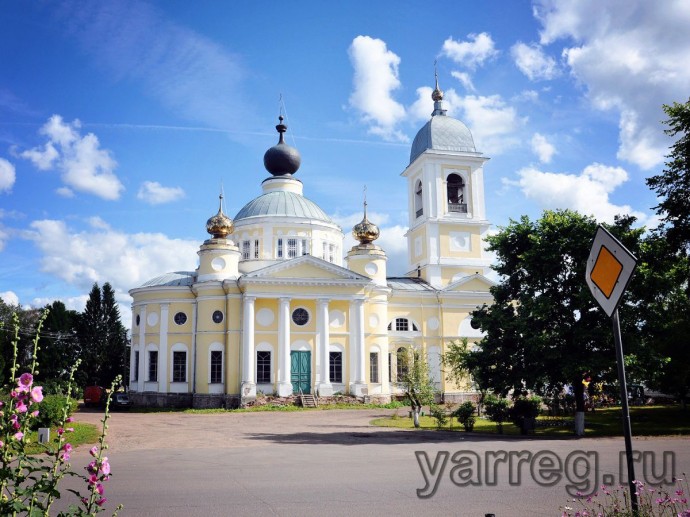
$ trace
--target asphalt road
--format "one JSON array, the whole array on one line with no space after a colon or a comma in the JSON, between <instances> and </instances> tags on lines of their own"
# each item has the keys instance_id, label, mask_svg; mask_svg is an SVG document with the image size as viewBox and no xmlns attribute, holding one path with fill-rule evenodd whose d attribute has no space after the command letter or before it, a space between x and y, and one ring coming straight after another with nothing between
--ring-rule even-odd
<instances>
[{"instance_id":1,"label":"asphalt road","mask_svg":"<svg viewBox=\"0 0 690 517\"><path fill-rule=\"evenodd\" d=\"M109 427L109 455L114 477L106 484L108 503L124 503L123 516L165 516L278 515L285 516L420 515L505 516L560 516L564 505L576 506L568 492L580 487L584 493L605 483L616 485L620 482L619 453L624 447L622 438L549 440L474 436L463 433L405 431L371 426L369 421L392 411L366 410L206 414L196 415L173 413L114 413ZM667 464L665 473L661 461L664 452L673 453L675 475L690 471L690 439L672 438L634 438L634 448L654 454L640 459L635 476L653 478L651 460L656 459L656 477L670 479L672 466ZM88 463L88 448L83 446L72 456L75 470ZM97 422L98 413L79 412L78 420Z\"/></svg>"}]
</instances>

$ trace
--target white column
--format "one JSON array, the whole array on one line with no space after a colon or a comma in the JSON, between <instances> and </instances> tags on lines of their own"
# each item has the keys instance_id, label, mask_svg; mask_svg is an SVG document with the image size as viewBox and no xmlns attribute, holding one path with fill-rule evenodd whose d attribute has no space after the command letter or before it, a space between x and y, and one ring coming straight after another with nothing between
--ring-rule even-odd
<instances>
[{"instance_id":1,"label":"white column","mask_svg":"<svg viewBox=\"0 0 690 517\"><path fill-rule=\"evenodd\" d=\"M168 381L167 374L168 370L167 368L168 334L169 304L160 304L159 349L158 357L159 361L158 372L158 392L163 393L167 392Z\"/></svg>"},{"instance_id":2,"label":"white column","mask_svg":"<svg viewBox=\"0 0 690 517\"><path fill-rule=\"evenodd\" d=\"M293 391L290 374L291 361L290 354L290 298L280 298L279 303L278 356L278 396L285 397L291 395Z\"/></svg>"},{"instance_id":3,"label":"white column","mask_svg":"<svg viewBox=\"0 0 690 517\"><path fill-rule=\"evenodd\" d=\"M147 323L146 305L144 305L141 310L140 314L139 329L139 349L140 353L139 358L139 368L137 386L137 391L142 392L144 391L144 385L146 372L145 367L147 363L146 352L146 337L145 330Z\"/></svg>"},{"instance_id":4,"label":"white column","mask_svg":"<svg viewBox=\"0 0 690 517\"><path fill-rule=\"evenodd\" d=\"M254 325L255 316L254 314L255 304L255 297L245 295L243 302L243 328L242 367L241 400L256 398L255 367Z\"/></svg>"},{"instance_id":5,"label":"white column","mask_svg":"<svg viewBox=\"0 0 690 517\"><path fill-rule=\"evenodd\" d=\"M329 312L327 299L319 299L317 302L317 329L319 342L317 344L319 349L320 361L320 382L318 385L319 396L331 396L333 393L333 388L330 381L329 370L329 346L330 342L329 325Z\"/></svg>"},{"instance_id":6,"label":"white column","mask_svg":"<svg viewBox=\"0 0 690 517\"><path fill-rule=\"evenodd\" d=\"M364 326L364 311L363 300L354 300L352 303L352 313L354 317L353 322L354 328L350 334L354 336L355 372L354 392L355 396L362 396L367 394L366 390L365 375L365 349Z\"/></svg>"}]
</instances>

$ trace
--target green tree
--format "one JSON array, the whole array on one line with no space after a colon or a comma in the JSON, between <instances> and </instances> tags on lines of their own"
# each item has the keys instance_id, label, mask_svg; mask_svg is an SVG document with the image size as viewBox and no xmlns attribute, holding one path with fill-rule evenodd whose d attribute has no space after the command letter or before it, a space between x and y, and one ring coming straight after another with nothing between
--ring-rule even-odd
<instances>
[{"instance_id":1,"label":"green tree","mask_svg":"<svg viewBox=\"0 0 690 517\"><path fill-rule=\"evenodd\" d=\"M419 417L422 406L432 404L434 400L436 390L433 382L430 376L430 368L425 354L416 349L406 349L398 353L397 357L399 374L397 381L398 387L402 388L410 403L414 421L415 428L420 428Z\"/></svg>"},{"instance_id":2,"label":"green tree","mask_svg":"<svg viewBox=\"0 0 690 517\"><path fill-rule=\"evenodd\" d=\"M631 357L631 372L643 380L648 387L675 396L683 403L687 394L690 390L690 348L688 341L690 334L690 294L687 288L687 280L690 276L690 258L674 250L675 246L660 233L653 233L643 242L640 252L640 261L636 275L631 287L637 290L640 301L639 308L640 334L645 346L640 348L637 356Z\"/></svg>"},{"instance_id":3,"label":"green tree","mask_svg":"<svg viewBox=\"0 0 690 517\"><path fill-rule=\"evenodd\" d=\"M7 363L6 359L12 356L13 347L12 342L14 334L12 320L13 313L16 313L19 319L19 333L17 347L17 361L20 366L25 367L30 364L32 358L33 340L35 336L35 331L36 325L40 317L40 311L33 309L22 309L21 307L7 304L0 299L0 327L0 383L10 378L9 369L12 365Z\"/></svg>"},{"instance_id":4,"label":"green tree","mask_svg":"<svg viewBox=\"0 0 690 517\"><path fill-rule=\"evenodd\" d=\"M71 368L79 357L79 349L76 332L78 312L66 308L63 302L55 301L44 309L49 310L44 324L40 343L41 351L41 363L38 378L43 381L50 380L67 381Z\"/></svg>"},{"instance_id":5,"label":"green tree","mask_svg":"<svg viewBox=\"0 0 690 517\"><path fill-rule=\"evenodd\" d=\"M497 262L494 268L503 279L491 289L495 301L493 305L486 305L473 312L473 318L486 335L467 359L469 367L481 367L482 383L501 397L511 392L515 398L528 390L544 395L561 391L565 385L571 385L574 391L577 411L584 415L584 393L583 376L590 375L604 380L615 378L615 359L611 322L597 306L585 282L585 266L597 225L594 219L569 210L545 211L541 219L532 222L526 215L502 229L496 235L488 237L488 249L496 253ZM607 228L634 253L638 250L642 230L632 228L633 218L623 217ZM635 334L635 315L624 309L621 314L622 327L627 334Z\"/></svg>"},{"instance_id":6,"label":"green tree","mask_svg":"<svg viewBox=\"0 0 690 517\"><path fill-rule=\"evenodd\" d=\"M670 127L664 132L672 137L679 137L671 147L666 167L662 173L647 179L647 184L662 199L656 209L664 224L663 232L673 246L686 254L690 245L690 100L683 104L675 102L671 105L664 105L663 110L669 117L664 123Z\"/></svg>"},{"instance_id":7,"label":"green tree","mask_svg":"<svg viewBox=\"0 0 690 517\"><path fill-rule=\"evenodd\" d=\"M125 329L120 320L119 310L116 303L114 291L109 283L105 283L102 289L95 283L91 290L84 310L79 316L77 326L77 334L82 362L82 368L80 374L80 381L85 385L97 385L106 386L110 384L117 374L122 374L124 370L126 352L128 341Z\"/></svg>"}]
</instances>

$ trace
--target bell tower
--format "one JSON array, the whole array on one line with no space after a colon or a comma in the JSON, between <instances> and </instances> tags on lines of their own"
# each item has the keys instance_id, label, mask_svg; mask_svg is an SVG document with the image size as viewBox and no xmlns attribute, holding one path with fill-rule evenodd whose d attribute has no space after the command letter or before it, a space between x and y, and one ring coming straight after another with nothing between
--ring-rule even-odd
<instances>
[{"instance_id":1,"label":"bell tower","mask_svg":"<svg viewBox=\"0 0 690 517\"><path fill-rule=\"evenodd\" d=\"M412 144L409 166L400 174L407 179L408 197L409 228L406 236L408 240L408 276L419 276L436 288L443 288L465 276L478 273L483 275L489 270L490 260L484 249L484 238L491 225L486 218L483 171L483 165L489 159L476 150L471 132L463 122L448 116L443 106L443 92L439 89L437 76L436 85L432 93L434 108L429 121L419 130Z\"/></svg>"}]
</instances>

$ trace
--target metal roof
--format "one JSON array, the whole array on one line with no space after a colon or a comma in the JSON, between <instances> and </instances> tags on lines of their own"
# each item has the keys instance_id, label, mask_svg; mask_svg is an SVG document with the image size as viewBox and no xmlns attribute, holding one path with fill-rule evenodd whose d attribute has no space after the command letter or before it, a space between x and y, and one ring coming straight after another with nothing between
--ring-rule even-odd
<instances>
[{"instance_id":1,"label":"metal roof","mask_svg":"<svg viewBox=\"0 0 690 517\"><path fill-rule=\"evenodd\" d=\"M195 272L181 271L163 274L144 283L139 287L155 287L168 286L172 287L177 286L190 286L194 283L195 277Z\"/></svg>"},{"instance_id":2,"label":"metal roof","mask_svg":"<svg viewBox=\"0 0 690 517\"><path fill-rule=\"evenodd\" d=\"M400 277L391 277L387 278L387 286L393 290L404 291L437 291L432 286L420 278Z\"/></svg>"},{"instance_id":3,"label":"metal roof","mask_svg":"<svg viewBox=\"0 0 690 517\"><path fill-rule=\"evenodd\" d=\"M468 152L475 153L476 150L471 132L464 123L451 117L443 115L434 115L418 132L412 144L410 156L410 164L421 154L428 149L448 151Z\"/></svg>"},{"instance_id":4,"label":"metal roof","mask_svg":"<svg viewBox=\"0 0 690 517\"><path fill-rule=\"evenodd\" d=\"M319 207L315 203L301 195L293 192L285 191L272 191L263 194L246 204L237 214L234 219L235 222L252 217L269 216L282 216L303 218L322 221L335 224L331 218Z\"/></svg>"}]
</instances>

